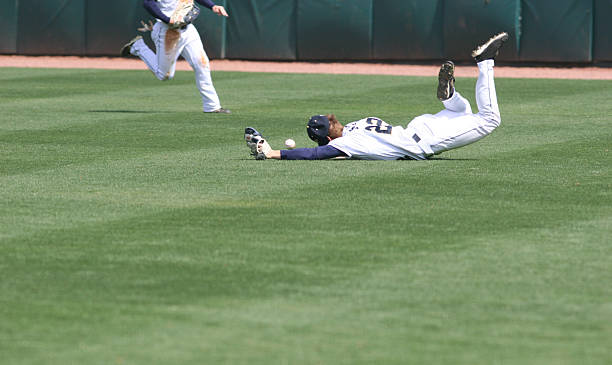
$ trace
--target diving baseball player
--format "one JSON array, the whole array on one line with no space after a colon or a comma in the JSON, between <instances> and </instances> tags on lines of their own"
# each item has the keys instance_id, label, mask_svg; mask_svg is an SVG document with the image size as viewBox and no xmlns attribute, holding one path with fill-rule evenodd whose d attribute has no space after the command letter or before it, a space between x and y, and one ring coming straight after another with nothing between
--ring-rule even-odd
<instances>
[{"instance_id":1,"label":"diving baseball player","mask_svg":"<svg viewBox=\"0 0 612 365\"><path fill-rule=\"evenodd\" d=\"M122 48L121 52L122 56L134 55L140 57L159 80L165 81L173 78L178 57L182 56L190 65L195 72L196 84L202 98L204 112L221 113L230 114L229 110L222 108L211 78L209 61L198 32L191 22L199 15L199 9L193 0L144 0L143 6L157 20L155 24L142 22L144 27L137 29L144 32L151 31L151 36L156 48L156 54L146 45L141 36L135 37ZM212 0L195 0L198 3L210 9L216 14L227 17L228 15L224 7L216 5Z\"/></svg>"},{"instance_id":2,"label":"diving baseball player","mask_svg":"<svg viewBox=\"0 0 612 365\"><path fill-rule=\"evenodd\" d=\"M454 64L450 61L444 62L439 71L437 96L446 108L434 115L426 114L414 118L406 127L390 125L378 118L372 117L362 119L343 126L333 114L312 116L308 123L307 130L310 139L318 143L319 147L288 150L273 150L261 134L251 127L245 128L245 139L252 155L259 159L276 159L299 160L327 159L340 157L369 160L395 160L400 159L423 160L437 154L473 143L488 135L500 125L501 121L497 100L493 75L494 59L503 43L508 39L508 34L504 32L493 37L471 53L477 63L479 74L475 90L479 113L473 114L469 102L454 89Z\"/></svg>"}]
</instances>

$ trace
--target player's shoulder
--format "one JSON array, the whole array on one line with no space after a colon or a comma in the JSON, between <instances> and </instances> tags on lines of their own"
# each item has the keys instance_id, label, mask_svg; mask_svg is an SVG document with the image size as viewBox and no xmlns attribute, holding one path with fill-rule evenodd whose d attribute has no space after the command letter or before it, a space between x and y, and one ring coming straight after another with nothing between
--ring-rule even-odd
<instances>
[{"instance_id":1,"label":"player's shoulder","mask_svg":"<svg viewBox=\"0 0 612 365\"><path fill-rule=\"evenodd\" d=\"M347 124L348 125L358 125L367 124L369 120L374 119L378 119L374 117L364 117L366 118L359 119Z\"/></svg>"},{"instance_id":2,"label":"player's shoulder","mask_svg":"<svg viewBox=\"0 0 612 365\"><path fill-rule=\"evenodd\" d=\"M375 117L370 116L370 117L363 118L354 122L347 124L348 125L353 124L358 127L362 127L368 126L374 124L378 124L385 123L381 118Z\"/></svg>"},{"instance_id":3,"label":"player's shoulder","mask_svg":"<svg viewBox=\"0 0 612 365\"><path fill-rule=\"evenodd\" d=\"M355 122L362 123L372 123L372 121L380 121L384 122L385 121L380 118L375 116L370 116L363 118Z\"/></svg>"}]
</instances>

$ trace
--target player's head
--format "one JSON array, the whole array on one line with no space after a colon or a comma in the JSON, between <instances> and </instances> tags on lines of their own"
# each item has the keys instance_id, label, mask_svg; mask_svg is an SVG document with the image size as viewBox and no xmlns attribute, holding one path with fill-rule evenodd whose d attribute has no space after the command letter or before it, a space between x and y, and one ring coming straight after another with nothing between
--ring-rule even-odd
<instances>
[{"instance_id":1,"label":"player's head","mask_svg":"<svg viewBox=\"0 0 612 365\"><path fill-rule=\"evenodd\" d=\"M316 115L311 117L307 126L307 132L310 139L316 142L321 146L328 144L331 140L342 136L343 125L338 121L334 114L329 114L325 115Z\"/></svg>"},{"instance_id":2,"label":"player's head","mask_svg":"<svg viewBox=\"0 0 612 365\"><path fill-rule=\"evenodd\" d=\"M325 115L315 115L310 118L307 125L307 131L309 138L315 142L320 146L326 145L330 140L328 137L330 124L329 118Z\"/></svg>"}]
</instances>

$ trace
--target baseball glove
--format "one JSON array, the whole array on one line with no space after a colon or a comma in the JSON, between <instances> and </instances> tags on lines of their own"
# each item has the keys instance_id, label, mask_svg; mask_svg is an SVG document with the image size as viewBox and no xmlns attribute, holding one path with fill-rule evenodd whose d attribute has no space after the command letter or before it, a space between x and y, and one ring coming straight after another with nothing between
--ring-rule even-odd
<instances>
[{"instance_id":1,"label":"baseball glove","mask_svg":"<svg viewBox=\"0 0 612 365\"><path fill-rule=\"evenodd\" d=\"M187 3L181 3L174 13L171 19L172 22L171 25L172 28L181 28L191 23L199 16L200 12L200 8L194 4L186 2Z\"/></svg>"},{"instance_id":2,"label":"baseball glove","mask_svg":"<svg viewBox=\"0 0 612 365\"><path fill-rule=\"evenodd\" d=\"M251 155L255 157L258 160L263 160L267 159L266 154L272 150L268 143L261 135L258 131L251 127L245 128L245 133L244 137L247 145L251 151Z\"/></svg>"}]
</instances>

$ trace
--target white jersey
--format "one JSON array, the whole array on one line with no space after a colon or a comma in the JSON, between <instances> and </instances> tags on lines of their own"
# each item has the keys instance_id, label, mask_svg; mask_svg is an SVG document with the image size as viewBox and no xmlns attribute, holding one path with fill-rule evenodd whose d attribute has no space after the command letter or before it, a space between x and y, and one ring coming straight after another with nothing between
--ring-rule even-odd
<instances>
[{"instance_id":1,"label":"white jersey","mask_svg":"<svg viewBox=\"0 0 612 365\"><path fill-rule=\"evenodd\" d=\"M188 5L191 5L195 2L192 0L158 0L158 5L163 14L167 16L172 19L174 14L176 10L184 7Z\"/></svg>"},{"instance_id":2,"label":"white jersey","mask_svg":"<svg viewBox=\"0 0 612 365\"><path fill-rule=\"evenodd\" d=\"M350 158L368 160L386 160L409 159L423 160L427 158L431 153L428 147L424 145L414 131L398 126L392 126L378 118L372 117L368 117L348 124L343 129L342 136L329 142L330 146L334 147L343 152Z\"/></svg>"}]
</instances>

